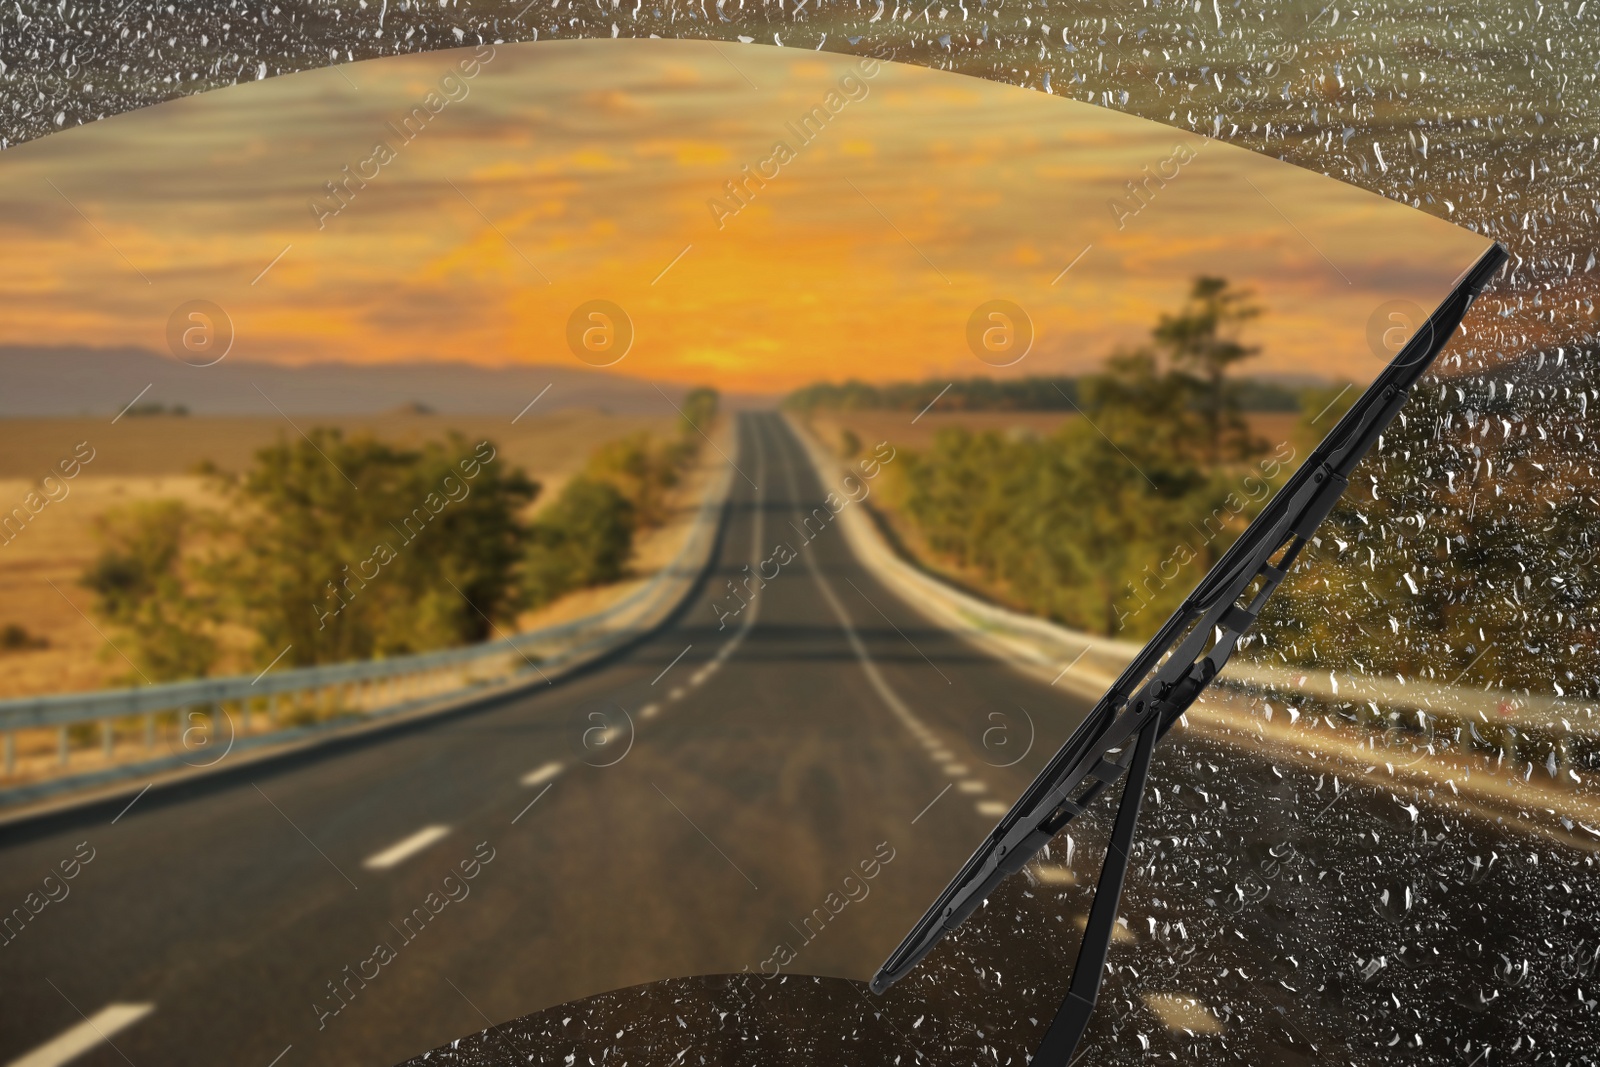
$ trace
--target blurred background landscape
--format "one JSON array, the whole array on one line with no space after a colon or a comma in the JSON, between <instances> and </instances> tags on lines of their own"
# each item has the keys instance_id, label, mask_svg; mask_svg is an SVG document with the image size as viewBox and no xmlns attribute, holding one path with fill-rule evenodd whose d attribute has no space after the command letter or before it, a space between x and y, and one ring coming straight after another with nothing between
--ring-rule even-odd
<instances>
[{"instance_id":1,"label":"blurred background landscape","mask_svg":"<svg viewBox=\"0 0 1600 1067\"><path fill-rule=\"evenodd\" d=\"M418 404L382 415L316 418L308 438L290 440L282 416L194 416L166 410L130 411L119 424L116 449L93 453L82 478L65 484L73 503L49 524L50 537L12 536L5 572L11 622L0 685L10 697L246 671L279 635L317 621L309 606L339 607L325 588L384 539L405 543L386 523L408 511L482 441L491 441L502 476L473 483L473 511L433 551L460 555L425 581L419 569L398 602L371 604L376 614L415 609L431 595L449 591L444 575L471 591L492 620L518 629L553 617L546 609L568 591L618 581L634 561L635 536L661 527L680 475L699 450L676 431L676 416L608 414L577 408L508 426L505 418L437 415ZM427 650L486 638L488 623L451 592L451 617L377 637L371 627L341 626L339 643L301 639L305 664ZM0 486L21 498L36 485L29 475L105 429L104 418L0 420L8 470L0 466ZM296 558L299 586L279 590L270 622L225 589L278 583L271 575L252 572L245 558L267 545L244 546L240 536L282 538L295 523L325 522L310 538L320 559ZM528 589L506 592L521 581L521 558L542 535L531 524L545 512L621 544L585 543L606 560L566 559L567 580L533 579ZM337 491L346 487L322 456L355 479L376 481L365 496ZM79 611L114 629L127 658L110 648ZM616 492L595 497L601 484Z\"/></svg>"},{"instance_id":2,"label":"blurred background landscape","mask_svg":"<svg viewBox=\"0 0 1600 1067\"><path fill-rule=\"evenodd\" d=\"M739 40L880 56L1025 86L1133 114L1327 174L1508 244L1514 257L1340 504L1242 658L1339 682L1316 698L1283 693L1240 702L1241 727L1176 736L1157 771L1160 791L1126 905L1129 924L1090 1043L1096 1062L1113 1062L1135 1041L1197 1058L1245 1048L1256 1062L1323 1062L1330 1048L1353 1062L1593 1062L1596 961L1593 762L1594 602L1593 370L1597 198L1593 165L1597 10L1579 3L1405 7L1045 4L931 8L693 8L543 11L512 4L383 4L382 13L290 4L270 14L223 3L184 13L150 10L125 24L110 2L28 7L0 52L15 105L4 120L10 145L189 91L379 55L502 40L685 34L721 37L736 64ZM903 445L872 498L881 526L918 564L990 599L1097 634L1136 638L1197 580L1204 554L1242 528L1226 503L1284 442L1298 448L1339 374L1235 369L1268 387L1233 396L1255 446L1202 462L1149 432L1091 367L1018 369L1035 382L1019 398L964 384L962 353L946 367L875 372L865 387L836 389L858 370L849 363L794 376L772 392L841 457L867 457L880 439ZM1038 932L1082 914L1100 826L1090 823L1077 848L1018 878L917 988L926 1001L890 1005L896 1050L930 1007L925 1050L1018 1054L1076 944L1041 946ZM659 445L677 440L675 413L606 402L610 415L572 415L525 466L545 503L605 442L647 429ZM405 389L361 415L330 409L319 419L414 446L479 424L440 404L435 416L395 409L434 398ZM1485 695L1484 709L1417 725L1416 707L1338 691L1354 677L1416 691L1420 680ZM1118 342L1150 350L1158 381L1172 369L1153 330L1162 314L1181 315L1197 271L1177 270L1159 297L1125 313ZM1040 524L1082 520L1086 492L1103 508L1105 571L1091 576ZM84 524L56 582L89 609L91 588L76 583L108 547ZM1194 394L1169 394L1167 431L1203 449ZM452 1033L485 1024L463 1003L424 1000ZM1263 328L1289 320L1276 305L1238 336L1280 353ZM540 1002L502 987L488 1014L505 1019ZM1234 965L1266 981L1198 977L1196 963ZM98 660L83 685L105 684L126 666ZM932 862L906 906L932 895L941 867ZM41 654L24 617L15 663ZM981 754L965 718L939 727ZM268 434L217 464L239 472ZM270 241L242 272L247 279L282 246ZM925 248L938 228L925 216L910 237ZM1242 271L1218 271L1242 291L1261 287ZM1334 755L1353 735L1370 754ZM1211 539L1204 523L1222 506L1226 520ZM491 436L511 455L519 446L505 429ZM811 956L808 971L850 972ZM956 491L992 469L981 493ZM1346 318L1360 328L1376 297ZM651 943L647 929L613 951ZM164 459L139 477L168 477Z\"/></svg>"}]
</instances>

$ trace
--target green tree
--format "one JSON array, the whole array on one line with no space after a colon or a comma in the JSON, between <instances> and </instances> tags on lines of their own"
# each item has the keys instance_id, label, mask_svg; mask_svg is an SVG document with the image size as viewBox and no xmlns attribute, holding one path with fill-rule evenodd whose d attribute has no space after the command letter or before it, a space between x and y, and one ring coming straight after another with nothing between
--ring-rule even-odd
<instances>
[{"instance_id":1,"label":"green tree","mask_svg":"<svg viewBox=\"0 0 1600 1067\"><path fill-rule=\"evenodd\" d=\"M96 525L103 548L79 581L95 594L95 611L120 631L120 644L139 669L128 681L166 681L201 676L210 672L218 659L219 647L214 635L215 605L198 570L192 550L203 522L180 501L160 500L131 505L105 514Z\"/></svg>"},{"instance_id":2,"label":"green tree","mask_svg":"<svg viewBox=\"0 0 1600 1067\"><path fill-rule=\"evenodd\" d=\"M1242 416L1236 391L1229 388L1228 375L1233 366L1258 354L1260 347L1244 345L1240 339L1241 328L1261 315L1263 309L1251 303L1252 293L1234 288L1224 277L1197 276L1183 307L1173 314L1163 314L1151 336L1184 381L1192 386L1205 426L1206 462L1213 467L1227 458L1241 458L1260 450Z\"/></svg>"},{"instance_id":3,"label":"green tree","mask_svg":"<svg viewBox=\"0 0 1600 1067\"><path fill-rule=\"evenodd\" d=\"M585 478L610 484L632 505L635 522L642 528L654 528L664 523L669 515L669 494L679 481L679 472L685 461L685 450L674 443L660 444L644 431L601 444L591 456L583 472Z\"/></svg>"},{"instance_id":4,"label":"green tree","mask_svg":"<svg viewBox=\"0 0 1600 1067\"><path fill-rule=\"evenodd\" d=\"M706 431L718 412L719 402L719 394L715 389L708 387L697 387L687 393L680 405L681 417L680 429L684 436L695 436Z\"/></svg>"},{"instance_id":5,"label":"green tree","mask_svg":"<svg viewBox=\"0 0 1600 1067\"><path fill-rule=\"evenodd\" d=\"M1077 379L1072 397L1054 383L1050 389L1084 413L1044 440L1013 439L958 430L941 431L925 454L908 455L896 474L905 481L904 506L930 547L961 567L975 569L1015 603L1084 630L1135 637L1147 635L1175 608L1211 561L1242 527L1238 514L1217 505L1234 493L1239 476L1222 462L1247 455L1252 447L1227 373L1256 351L1237 343L1236 328L1259 313L1221 279L1200 278L1178 313L1160 317L1149 345L1113 352L1100 372Z\"/></svg>"},{"instance_id":6,"label":"green tree","mask_svg":"<svg viewBox=\"0 0 1600 1067\"><path fill-rule=\"evenodd\" d=\"M1193 408L1191 390L1185 377L1170 366L1163 366L1154 353L1144 348L1112 354L1101 372L1082 379L1080 386L1092 424L1088 429L1099 442L1084 436L1083 443L1094 448L1106 448L1123 454L1125 470L1166 495L1182 495L1191 485L1204 456L1207 428Z\"/></svg>"},{"instance_id":7,"label":"green tree","mask_svg":"<svg viewBox=\"0 0 1600 1067\"><path fill-rule=\"evenodd\" d=\"M525 533L518 516L537 495L538 485L499 458L490 442L472 445L458 435L414 449L401 448L367 437L347 439L338 430L316 429L307 440L279 443L258 452L254 466L231 486L239 507L237 550L219 565L219 578L236 591L240 614L259 632L265 653L291 647L290 660L303 665L410 653L488 638L494 620L511 620L522 602L515 572L522 559Z\"/></svg>"},{"instance_id":8,"label":"green tree","mask_svg":"<svg viewBox=\"0 0 1600 1067\"><path fill-rule=\"evenodd\" d=\"M581 476L569 482L554 503L543 512L530 530L524 574L528 603L536 607L575 589L610 582L622 577L633 549L634 506L611 484Z\"/></svg>"}]
</instances>

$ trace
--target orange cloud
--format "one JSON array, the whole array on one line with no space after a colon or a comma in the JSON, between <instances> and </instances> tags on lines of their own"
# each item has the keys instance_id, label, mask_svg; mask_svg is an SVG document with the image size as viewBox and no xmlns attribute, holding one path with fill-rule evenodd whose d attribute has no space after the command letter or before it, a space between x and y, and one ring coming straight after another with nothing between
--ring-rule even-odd
<instances>
[{"instance_id":1,"label":"orange cloud","mask_svg":"<svg viewBox=\"0 0 1600 1067\"><path fill-rule=\"evenodd\" d=\"M1068 373L1091 368L1117 344L1137 343L1198 273L1221 274L1258 291L1262 371L1364 378L1376 371L1365 323L1382 301L1404 298L1430 309L1487 241L1416 211L1276 161L1103 109L943 72L765 47L724 48L694 41L588 41L494 47L461 100L450 102L407 141L391 127L471 51L411 55L356 64L357 93L332 71L307 72L166 104L25 144L0 155L0 297L7 305L0 344L142 345L160 351L171 309L192 298L215 300L236 319L240 357L288 362L453 359L491 364L566 361L565 320L579 303L602 296L626 307L637 328L636 348L615 372L773 392L820 378L990 373L966 348L966 319L980 303L1002 296L1029 310L1039 339L1026 361L1002 373ZM376 144L389 144L391 159L368 167Z\"/></svg>"}]
</instances>

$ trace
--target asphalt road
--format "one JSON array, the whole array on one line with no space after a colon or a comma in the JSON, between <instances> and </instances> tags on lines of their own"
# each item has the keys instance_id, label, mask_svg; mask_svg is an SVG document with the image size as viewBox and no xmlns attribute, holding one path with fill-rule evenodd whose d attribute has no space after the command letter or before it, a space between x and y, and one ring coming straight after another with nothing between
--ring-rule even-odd
<instances>
[{"instance_id":1,"label":"asphalt road","mask_svg":"<svg viewBox=\"0 0 1600 1067\"><path fill-rule=\"evenodd\" d=\"M822 506L824 488L777 415L741 416L734 488L713 572L671 623L604 666L477 711L333 751L146 796L113 823L119 804L5 833L0 840L0 902L18 906L61 861L92 854L67 889L0 950L0 1064L92 1021L109 1034L75 1064L389 1064L495 1022L606 990L671 977L746 970L866 978L1086 709L1083 699L1023 677L928 624L861 569ZM746 607L728 585L749 569L773 576ZM138 1011L97 1015L109 1005L149 1006Z\"/></svg>"},{"instance_id":2,"label":"asphalt road","mask_svg":"<svg viewBox=\"0 0 1600 1067\"><path fill-rule=\"evenodd\" d=\"M389 1065L505 1020L529 1018L431 1057L429 1063L587 1062L613 1046L632 1063L671 1063L688 1046L725 1065L908 1062L1023 1062L1064 991L1109 819L1109 804L1074 822L1043 865L1005 883L986 907L879 1002L851 983L678 982L547 1011L579 998L668 978L741 972L865 979L1088 708L1079 696L1025 677L931 626L858 565L821 504L826 491L777 416L741 416L734 491L711 575L673 620L626 652L583 674L473 712L145 797L119 818L120 803L0 833L0 908L19 907L64 860L77 871L65 895L0 946L0 1064L73 1034L84 1039L79 1064ZM1226 745L1175 729L1158 752L1117 937L1082 1062L1409 1063L1594 1063L1600 1036L1600 863L1598 851L1516 832L1386 781L1382 768L1276 764L1245 735ZM757 596L733 591L749 567L770 578ZM854 1059L819 1053L855 1041Z\"/></svg>"}]
</instances>

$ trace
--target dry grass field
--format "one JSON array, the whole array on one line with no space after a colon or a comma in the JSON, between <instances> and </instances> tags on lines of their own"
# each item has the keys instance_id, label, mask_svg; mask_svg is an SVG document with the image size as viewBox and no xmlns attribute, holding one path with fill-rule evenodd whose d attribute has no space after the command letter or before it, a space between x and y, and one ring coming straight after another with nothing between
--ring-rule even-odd
<instances>
[{"instance_id":1,"label":"dry grass field","mask_svg":"<svg viewBox=\"0 0 1600 1067\"><path fill-rule=\"evenodd\" d=\"M127 416L112 424L107 418L0 419L0 514L8 514L62 460L77 454L93 457L9 543L0 535L0 628L21 627L24 647L0 647L0 697L104 688L129 671L89 614L91 596L77 581L97 552L96 523L108 510L139 500L175 498L198 507L220 507L225 502L194 468L206 460L227 471L244 469L257 449L298 432L284 419L156 416ZM334 424L350 435L366 432L399 445L443 438L453 429L473 441L492 439L506 458L544 485L535 507L552 499L598 444L644 429L663 436L676 432L674 413L648 417L565 410L541 418L534 410L516 421L487 418L400 414L342 419L295 419L301 430ZM649 542L639 545L641 570L662 550ZM548 612L580 614L583 605L575 602L552 605ZM577 595L586 604L604 597L604 591L590 590Z\"/></svg>"},{"instance_id":2,"label":"dry grass field","mask_svg":"<svg viewBox=\"0 0 1600 1067\"><path fill-rule=\"evenodd\" d=\"M0 480L35 479L45 473L79 442L88 441L97 453L85 474L149 477L188 474L205 459L225 470L243 470L258 449L317 426L336 426L350 436L366 433L397 444L416 444L457 431L475 441L488 437L512 460L538 479L563 477L578 466L597 444L641 429L666 434L675 428L675 414L664 406L665 416L614 415L566 408L541 418L536 407L513 424L507 419L402 413L342 418L295 416L293 424L281 417L126 416L115 423L99 418L0 419Z\"/></svg>"}]
</instances>

